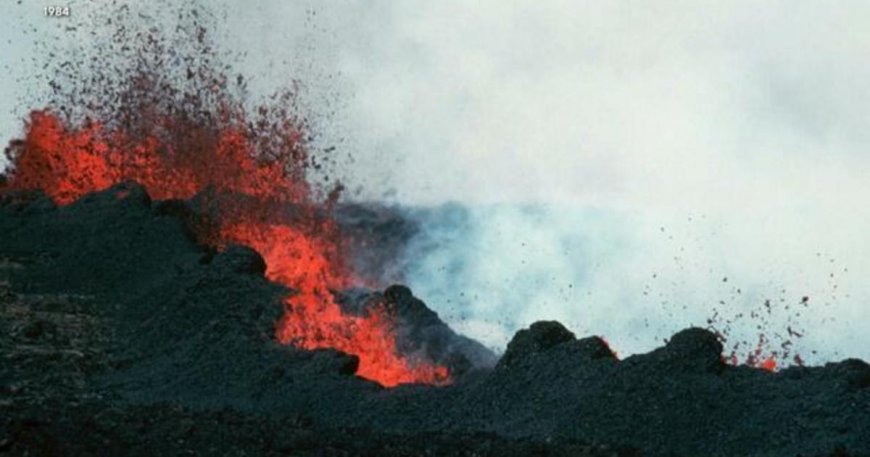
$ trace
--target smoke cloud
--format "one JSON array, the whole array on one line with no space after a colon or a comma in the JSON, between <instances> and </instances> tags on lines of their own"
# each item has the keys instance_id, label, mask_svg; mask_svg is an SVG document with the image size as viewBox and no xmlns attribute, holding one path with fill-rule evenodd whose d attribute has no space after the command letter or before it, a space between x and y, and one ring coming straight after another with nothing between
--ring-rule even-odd
<instances>
[{"instance_id":1,"label":"smoke cloud","mask_svg":"<svg viewBox=\"0 0 870 457\"><path fill-rule=\"evenodd\" d=\"M771 339L787 340L788 327L806 329L795 350L813 363L839 356L870 356L863 331L868 321L868 293L860 280L870 268L865 256L870 219L863 202L870 193L870 183L863 175L868 166L870 79L866 42L857 37L870 18L867 5L775 2L766 5L662 2L644 5L556 3L515 6L439 2L433 5L382 5L347 28L336 58L353 94L348 124L358 150L354 176L366 178L360 198L423 205L458 204L422 216L424 231L409 252L411 287L459 328L499 348L514 330L538 319L559 318L581 333L603 333L622 354L648 349L680 327L732 320L731 340L756 341L760 324ZM807 296L809 309L797 306Z\"/></svg>"}]
</instances>

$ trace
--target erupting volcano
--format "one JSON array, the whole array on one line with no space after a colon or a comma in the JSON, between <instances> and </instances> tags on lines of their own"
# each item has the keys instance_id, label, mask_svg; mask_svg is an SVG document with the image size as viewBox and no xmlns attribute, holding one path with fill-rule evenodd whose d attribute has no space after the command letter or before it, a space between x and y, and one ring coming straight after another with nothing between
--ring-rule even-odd
<instances>
[{"instance_id":1,"label":"erupting volcano","mask_svg":"<svg viewBox=\"0 0 870 457\"><path fill-rule=\"evenodd\" d=\"M25 455L410 455L635 457L764 455L781 457L870 455L870 364L856 358L833 362L797 343L813 325L800 316L823 311L811 305L821 292L775 274L782 265L765 263L762 283L753 275L728 279L754 264L733 251L707 248L690 217L676 231L650 221L683 219L681 206L640 215L613 193L614 209L586 211L584 202L557 202L559 195L606 193L612 183L645 190L662 184L651 160L630 162L655 180L637 182L590 163L620 151L606 146L575 168L565 156L539 169L516 157L527 153L537 161L558 148L596 148L596 137L620 136L643 106L632 102L626 119L607 109L560 124L559 99L579 105L561 93L568 79L542 79L541 90L502 100L500 91L478 92L489 75L504 83L501 66L476 65L471 84L450 101L434 90L437 105L455 103L461 128L420 141L428 155L434 150L451 159L450 148L516 115L524 131L490 143L485 134L455 149L505 149L504 155L479 155L460 165L506 167L521 180L474 180L469 194L418 201L392 191L414 186L391 167L382 194L367 190L372 178L360 156L381 146L359 146L351 157L319 128L318 105L308 106L303 83L290 79L270 96L257 99L247 87L281 78L247 79L260 68L245 68L245 60L219 51L215 14L182 6L167 9L120 1L83 3L90 16L55 18L61 33L90 33L87 43L39 44L52 59L43 66L46 92L22 90L22 102L0 183L0 454ZM481 194L486 184L539 186L534 176L546 169L545 180L585 180L581 187L543 189L539 200L489 203ZM438 162L414 161L410 179L431 182L447 174ZM660 111L654 123L638 129L630 148L656 150L644 134L704 129L659 130ZM579 320L608 335L579 337L553 317ZM536 64L537 43L529 49L509 46L510 61ZM275 1L270 7L311 22L315 11ZM623 81L623 58L618 69L592 85L596 92ZM661 325L661 345L641 353L636 345ZM478 96L489 104L522 108L522 113L475 109ZM412 136L434 126L401 121ZM643 73L617 92L631 92L650 76ZM829 273L831 301L838 292L839 273ZM410 40L441 40L440 27ZM361 97L369 105L403 99ZM388 153L415 154L401 143ZM753 233L758 228L737 216L737 223ZM655 86L657 96L671 94L670 86ZM459 335L445 321L481 340ZM500 356L482 343L505 348Z\"/></svg>"},{"instance_id":2,"label":"erupting volcano","mask_svg":"<svg viewBox=\"0 0 870 457\"><path fill-rule=\"evenodd\" d=\"M195 28L201 58L185 61L183 79L155 62L164 46L158 33L141 36L136 65L128 75L105 75L96 70L98 84L74 93L56 94L55 106L31 113L23 139L12 142L5 152L13 165L2 191L42 190L58 204L69 204L86 195L125 181L140 183L155 200L198 199L201 211L193 226L200 241L221 249L233 242L257 249L267 263L266 277L287 287L286 312L276 325L275 335L280 342L308 349L334 348L359 357L358 375L389 386L405 383L445 384L450 380L447 368L430 361L399 354L396 344L394 316L384 307L373 307L364 315L349 315L335 302L332 291L359 284L342 258L343 237L332 219L331 208L340 193L339 185L321 199L305 174L318 160L308 151L306 125L289 110L293 95L287 92L277 98L274 106L258 106L251 116L229 87L229 78L218 71L210 56L204 27Z\"/></svg>"}]
</instances>

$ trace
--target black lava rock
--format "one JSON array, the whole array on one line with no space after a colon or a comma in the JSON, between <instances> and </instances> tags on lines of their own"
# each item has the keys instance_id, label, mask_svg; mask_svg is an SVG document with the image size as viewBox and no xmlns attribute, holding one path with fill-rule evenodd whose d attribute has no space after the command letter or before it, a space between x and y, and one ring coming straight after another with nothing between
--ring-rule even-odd
<instances>
[{"instance_id":1,"label":"black lava rock","mask_svg":"<svg viewBox=\"0 0 870 457\"><path fill-rule=\"evenodd\" d=\"M0 205L8 214L22 216L31 215L35 215L55 210L56 206L52 200L47 195L41 191L16 191L14 192L6 192L0 195Z\"/></svg>"},{"instance_id":2,"label":"black lava rock","mask_svg":"<svg viewBox=\"0 0 870 457\"><path fill-rule=\"evenodd\" d=\"M336 295L337 300L346 312L359 315L366 315L372 308L383 307L396 318L395 336L399 352L411 358L429 360L447 367L454 378L459 379L470 371L493 368L497 360L496 355L478 342L456 333L440 319L437 313L427 307L425 303L416 297L408 287L401 285L393 285L388 287L381 293L359 288L342 291Z\"/></svg>"},{"instance_id":3,"label":"black lava rock","mask_svg":"<svg viewBox=\"0 0 870 457\"><path fill-rule=\"evenodd\" d=\"M540 321L532 324L528 329L520 330L508 344L506 351L497 365L498 369L508 368L533 358L538 354L546 351L560 344L576 340L575 335L558 322L554 321Z\"/></svg>"},{"instance_id":4,"label":"black lava rock","mask_svg":"<svg viewBox=\"0 0 870 457\"><path fill-rule=\"evenodd\" d=\"M725 365L722 359L722 345L715 334L707 330L699 328L690 328L681 331L671 337L665 347L657 350L652 355L660 363L671 369L677 370L716 373L721 372Z\"/></svg>"},{"instance_id":5,"label":"black lava rock","mask_svg":"<svg viewBox=\"0 0 870 457\"><path fill-rule=\"evenodd\" d=\"M576 347L575 352L579 355L590 360L607 359L616 359L616 356L606 342L601 337L593 336L578 340L574 345Z\"/></svg>"},{"instance_id":6,"label":"black lava rock","mask_svg":"<svg viewBox=\"0 0 870 457\"><path fill-rule=\"evenodd\" d=\"M214 256L212 263L214 267L224 269L230 272L258 275L263 275L266 270L266 263L260 254L254 250L246 246L234 245L230 245L226 249Z\"/></svg>"},{"instance_id":7,"label":"black lava rock","mask_svg":"<svg viewBox=\"0 0 870 457\"><path fill-rule=\"evenodd\" d=\"M348 376L356 374L359 366L359 359L357 356L348 354L342 352L329 349L321 349L313 352L311 360L312 368L316 371L324 373L336 373L342 375Z\"/></svg>"},{"instance_id":8,"label":"black lava rock","mask_svg":"<svg viewBox=\"0 0 870 457\"><path fill-rule=\"evenodd\" d=\"M853 389L865 389L870 388L870 364L858 359L847 359L840 362L828 364L826 367L837 377L844 380L849 387Z\"/></svg>"},{"instance_id":9,"label":"black lava rock","mask_svg":"<svg viewBox=\"0 0 870 457\"><path fill-rule=\"evenodd\" d=\"M0 200L0 359L9 362L0 364L0 449L15 455L171 454L322 455L637 455L632 448L647 456L742 455L788 456L870 455L870 369L864 361L849 360L820 367L787 368L777 373L722 364L719 340L704 329L689 329L674 335L666 346L616 362L605 342L595 337L579 340L558 322L538 322L514 336L496 370L472 363L477 372L472 380L457 375L450 387L411 385L388 389L358 377L358 358L329 349L310 351L279 344L274 333L288 290L264 279L262 259L248 248L230 247L220 254L196 243L186 229L197 217L186 202L151 202L133 186L114 188L67 206L55 206L37 193ZM478 343L454 333L406 287L396 286L381 292L360 290L346 295L345 311L362 315L381 305L396 316L397 346L410 357L424 355L454 367L486 353Z\"/></svg>"}]
</instances>

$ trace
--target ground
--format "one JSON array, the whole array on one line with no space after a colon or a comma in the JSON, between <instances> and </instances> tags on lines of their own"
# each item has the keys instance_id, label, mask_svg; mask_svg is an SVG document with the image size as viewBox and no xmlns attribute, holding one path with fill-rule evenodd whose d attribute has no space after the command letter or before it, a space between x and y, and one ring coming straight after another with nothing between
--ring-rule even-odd
<instances>
[{"instance_id":1,"label":"ground","mask_svg":"<svg viewBox=\"0 0 870 457\"><path fill-rule=\"evenodd\" d=\"M652 352L618 360L598 337L578 339L558 322L541 322L517 333L496 366L468 366L447 388L415 385L388 389L354 375L355 358L332 350L304 351L276 343L273 324L282 311L281 297L289 292L263 278L262 261L252 250L236 246L219 253L198 244L185 223L185 202L152 202L141 188L128 183L59 208L38 193L4 197L0 210L0 372L0 453L15 455L476 455L649 455L756 455L773 456L870 455L870 365L855 359L815 367L791 367L776 373L724 364L716 335L702 329L686 329ZM398 310L411 310L430 326L444 324L404 287L376 293L395 301ZM454 338L441 329L408 333Z\"/></svg>"}]
</instances>

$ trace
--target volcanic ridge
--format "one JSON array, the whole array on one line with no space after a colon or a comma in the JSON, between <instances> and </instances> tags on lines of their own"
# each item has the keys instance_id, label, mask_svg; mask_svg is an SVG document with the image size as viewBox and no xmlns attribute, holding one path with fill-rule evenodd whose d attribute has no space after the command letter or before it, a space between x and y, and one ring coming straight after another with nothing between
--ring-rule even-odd
<instances>
[{"instance_id":1,"label":"volcanic ridge","mask_svg":"<svg viewBox=\"0 0 870 457\"><path fill-rule=\"evenodd\" d=\"M216 45L208 31L221 29L217 16L199 9L166 10L177 26L160 28L126 6L89 17L72 18L96 37L85 52L67 53L43 43L41 55L69 55L46 64L47 100L23 100L25 106L43 106L25 118L23 135L4 150L9 165L0 181L0 455L217 455L400 456L437 455L494 456L527 455L604 456L777 456L870 455L870 365L850 359L820 367L794 366L772 371L726 363L720 338L708 330L693 328L677 333L660 349L619 360L601 337L578 338L558 322L538 322L516 334L500 357L476 341L455 333L407 287L385 283L384 277L401 281L401 265L395 262L415 224L377 204L343 204L335 147L317 141L294 84L260 101L250 98L247 78Z\"/></svg>"},{"instance_id":2,"label":"volcanic ridge","mask_svg":"<svg viewBox=\"0 0 870 457\"><path fill-rule=\"evenodd\" d=\"M516 334L500 359L477 342L454 333L404 285L381 290L354 288L332 291L345 314L365 316L378 312L390 317L398 358L445 368L448 382L400 383L394 388L359 376L360 358L335 349L302 347L278 341L275 330L295 292L267 277L267 261L252 248L234 244L217 249L201 242L191 224L202 209L198 199L153 201L142 186L126 181L60 206L39 191L5 192L0 209L0 298L2 316L0 384L0 451L16 455L81 454L163 454L189 451L194 455L722 455L870 455L870 366L861 360L848 360L819 367L789 367L776 372L724 363L721 342L708 330L693 328L674 334L663 348L619 360L600 337L578 338L558 322L538 322ZM347 231L365 231L365 218L343 218Z\"/></svg>"}]
</instances>

